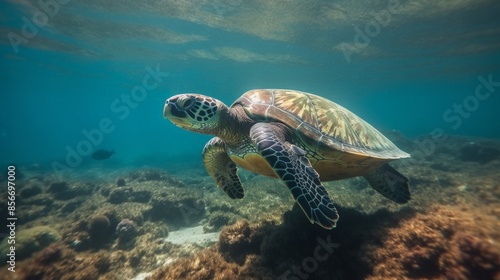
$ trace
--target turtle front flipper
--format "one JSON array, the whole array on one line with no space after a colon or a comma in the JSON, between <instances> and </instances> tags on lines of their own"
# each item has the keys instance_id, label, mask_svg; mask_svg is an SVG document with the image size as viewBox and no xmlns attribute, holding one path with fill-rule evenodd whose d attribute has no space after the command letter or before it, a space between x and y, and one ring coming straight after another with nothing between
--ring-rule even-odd
<instances>
[{"instance_id":1,"label":"turtle front flipper","mask_svg":"<svg viewBox=\"0 0 500 280\"><path fill-rule=\"evenodd\" d=\"M206 169L209 174L214 180L219 188L221 188L231 199L240 199L244 197L244 189L237 173L238 169L235 163L231 160L227 154L225 144L221 138L214 137L206 144L203 150L203 161Z\"/></svg>"},{"instance_id":2,"label":"turtle front flipper","mask_svg":"<svg viewBox=\"0 0 500 280\"><path fill-rule=\"evenodd\" d=\"M286 141L286 127L278 123L257 123L250 129L250 136L253 143L262 157L266 160L277 175L284 182L291 192L294 198L302 209L310 221L328 229L334 228L339 217L336 209L329 197L326 190L322 185L319 179L319 174L314 170L306 156L306 152L300 148Z\"/></svg>"},{"instance_id":3,"label":"turtle front flipper","mask_svg":"<svg viewBox=\"0 0 500 280\"><path fill-rule=\"evenodd\" d=\"M370 174L364 176L373 188L385 197L388 198L397 203L403 204L408 202L411 198L409 186L409 179L390 166L389 164L386 164L374 172Z\"/></svg>"}]
</instances>

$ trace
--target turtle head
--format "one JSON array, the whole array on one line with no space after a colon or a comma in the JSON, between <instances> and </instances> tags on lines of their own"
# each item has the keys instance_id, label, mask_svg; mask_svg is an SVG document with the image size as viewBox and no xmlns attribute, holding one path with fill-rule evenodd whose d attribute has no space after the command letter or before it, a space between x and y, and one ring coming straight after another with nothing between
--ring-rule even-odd
<instances>
[{"instance_id":1,"label":"turtle head","mask_svg":"<svg viewBox=\"0 0 500 280\"><path fill-rule=\"evenodd\" d=\"M219 124L221 110L227 110L227 106L219 100L206 96L198 94L190 94L181 94L173 96L166 100L163 113L164 117L169 119L173 124L184 129L195 132L207 134L214 134Z\"/></svg>"}]
</instances>

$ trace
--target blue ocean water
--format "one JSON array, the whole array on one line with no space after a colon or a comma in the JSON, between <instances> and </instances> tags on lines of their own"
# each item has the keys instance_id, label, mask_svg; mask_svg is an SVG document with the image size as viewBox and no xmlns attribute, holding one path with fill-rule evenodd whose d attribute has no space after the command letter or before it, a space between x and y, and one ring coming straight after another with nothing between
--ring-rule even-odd
<instances>
[{"instance_id":1,"label":"blue ocean water","mask_svg":"<svg viewBox=\"0 0 500 280\"><path fill-rule=\"evenodd\" d=\"M96 149L114 149L118 158L128 162L143 158L186 156L199 157L203 145L211 136L194 134L177 128L161 116L166 97L185 92L197 92L215 97L229 105L245 91L256 88L285 88L306 91L326 97L348 108L382 131L396 130L409 137L424 135L441 128L447 133L492 138L500 137L499 107L500 103L500 23L497 18L500 6L497 1L361 1L355 4L348 1L286 1L162 1L154 2L116 1L54 1L4 1L0 3L1 17L0 48L2 59L0 74L0 161L2 165L34 163L53 168L55 162L71 167L79 165L79 159L67 156L77 152L85 162Z\"/></svg>"},{"instance_id":2,"label":"blue ocean water","mask_svg":"<svg viewBox=\"0 0 500 280\"><path fill-rule=\"evenodd\" d=\"M118 0L0 0L0 183L0 216L8 224L0 229L0 269L17 272L1 274L0 279L422 279L498 279L500 274L499 220L500 212L500 19L500 1L490 0L310 0L168 0L146 1ZM203 166L201 155L205 143L212 137L180 129L162 117L166 98L182 93L201 93L218 99L229 105L249 89L293 89L320 95L342 105L373 125L412 157L390 163L399 173L386 164L368 175L367 171L377 160L339 154L333 159L316 161L313 172L299 147L291 147L294 154L273 166L287 166L281 181L239 170L240 181L234 176L217 176L218 188ZM364 173L366 181L360 177L330 182L325 179ZM323 150L315 154L301 143L295 143L317 159L325 155ZM254 171L265 173L265 163L253 160Z\"/></svg>"}]
</instances>

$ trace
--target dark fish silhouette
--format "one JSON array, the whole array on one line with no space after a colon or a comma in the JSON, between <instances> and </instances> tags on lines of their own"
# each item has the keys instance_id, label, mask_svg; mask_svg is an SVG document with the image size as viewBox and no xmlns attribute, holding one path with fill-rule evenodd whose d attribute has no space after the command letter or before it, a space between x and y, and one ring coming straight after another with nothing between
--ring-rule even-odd
<instances>
[{"instance_id":1,"label":"dark fish silhouette","mask_svg":"<svg viewBox=\"0 0 500 280\"><path fill-rule=\"evenodd\" d=\"M115 154L114 150L108 151L109 150L100 149L96 151L92 154L92 159L97 160L104 160L109 158L112 157L113 154Z\"/></svg>"}]
</instances>

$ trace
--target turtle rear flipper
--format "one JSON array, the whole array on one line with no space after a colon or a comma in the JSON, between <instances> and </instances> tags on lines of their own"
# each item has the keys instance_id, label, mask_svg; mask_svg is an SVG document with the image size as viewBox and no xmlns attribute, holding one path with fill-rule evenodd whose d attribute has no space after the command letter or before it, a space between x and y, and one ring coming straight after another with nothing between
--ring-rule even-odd
<instances>
[{"instance_id":1,"label":"turtle rear flipper","mask_svg":"<svg viewBox=\"0 0 500 280\"><path fill-rule=\"evenodd\" d=\"M250 129L250 137L252 141L261 155L268 163L281 180L286 184L298 204L309 219L311 223L315 223L326 229L334 228L339 217L336 209L329 197L327 191L322 185L319 179L319 174L314 170L306 156L306 152L300 148L286 141L285 138L286 131L281 124L265 123L257 123Z\"/></svg>"},{"instance_id":2,"label":"turtle rear flipper","mask_svg":"<svg viewBox=\"0 0 500 280\"><path fill-rule=\"evenodd\" d=\"M206 144L203 150L203 161L207 171L214 180L217 186L223 190L231 199L240 199L244 197L244 190L239 177L237 174L238 169L235 163L231 160L227 154L225 144L221 138L214 137Z\"/></svg>"},{"instance_id":3,"label":"turtle rear flipper","mask_svg":"<svg viewBox=\"0 0 500 280\"><path fill-rule=\"evenodd\" d=\"M388 198L397 203L403 204L408 202L411 198L409 186L409 179L390 166L389 164L386 164L374 172L364 176L373 188L385 197Z\"/></svg>"}]
</instances>

